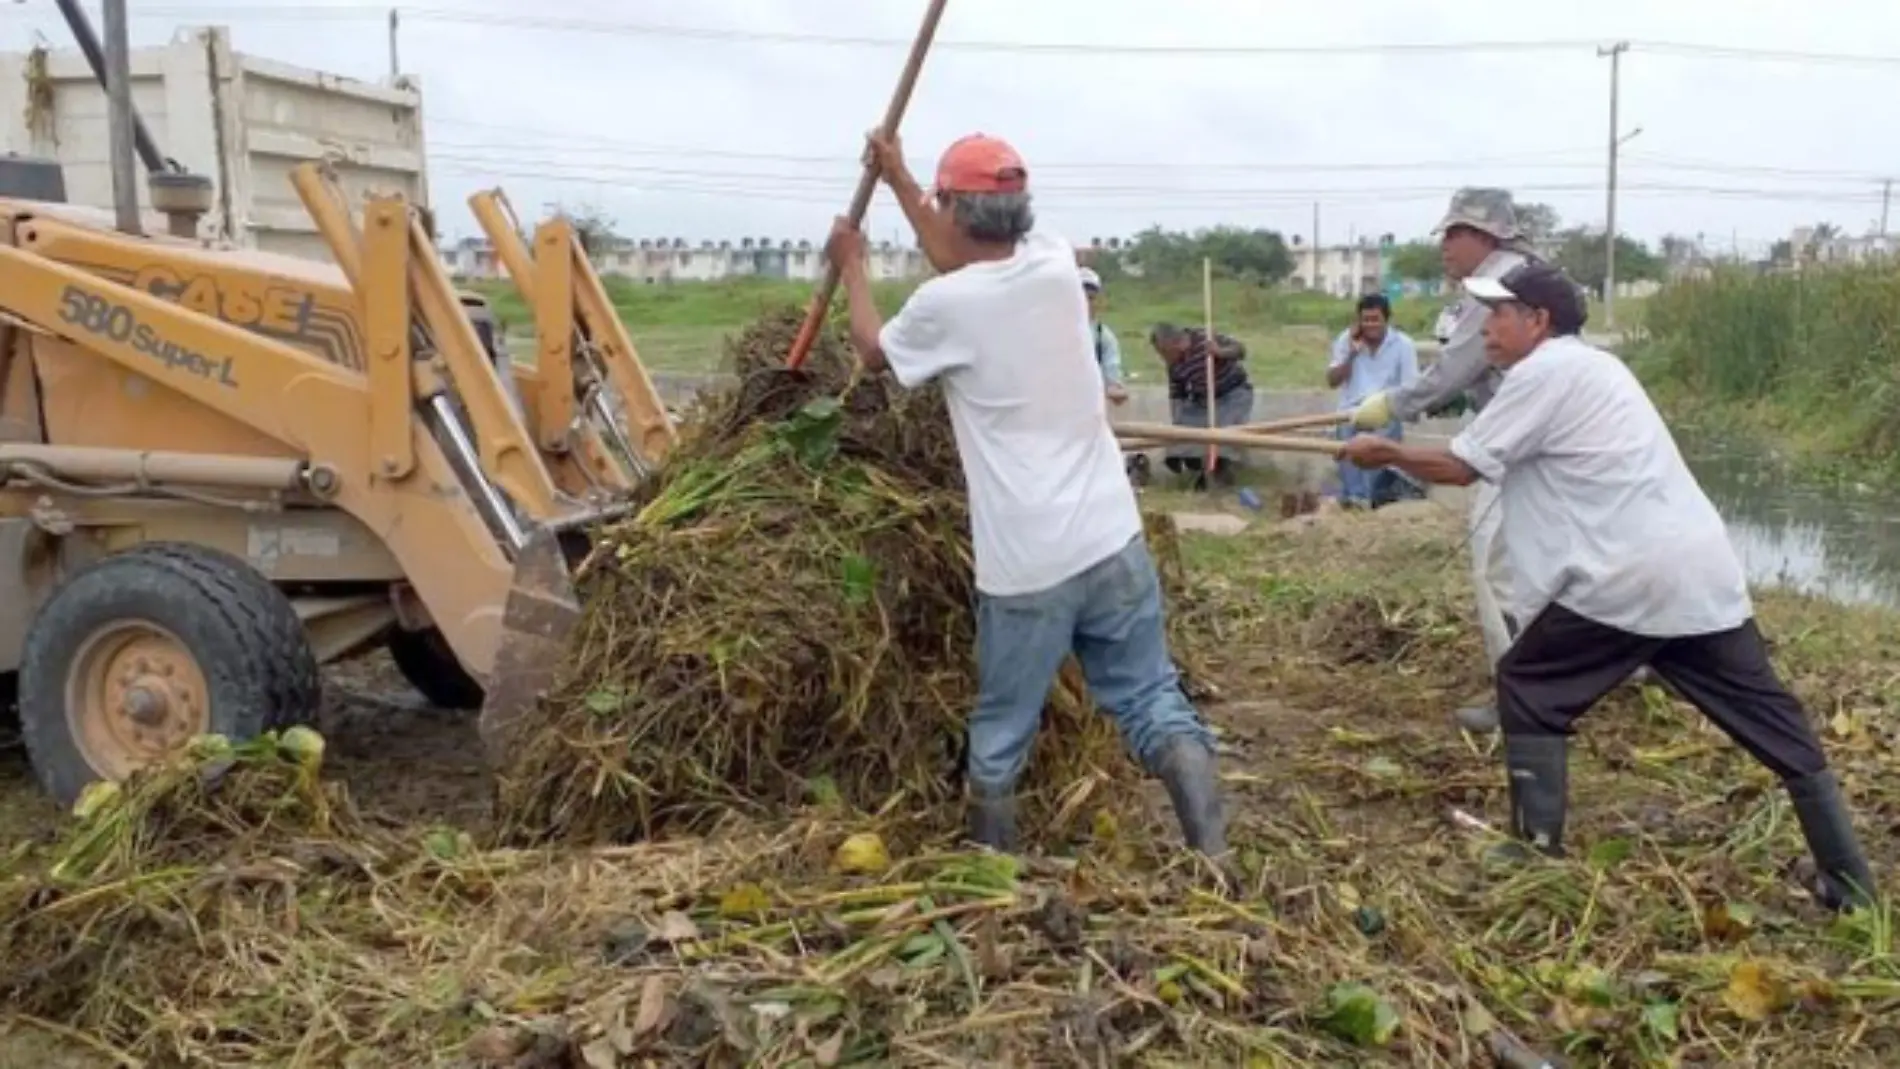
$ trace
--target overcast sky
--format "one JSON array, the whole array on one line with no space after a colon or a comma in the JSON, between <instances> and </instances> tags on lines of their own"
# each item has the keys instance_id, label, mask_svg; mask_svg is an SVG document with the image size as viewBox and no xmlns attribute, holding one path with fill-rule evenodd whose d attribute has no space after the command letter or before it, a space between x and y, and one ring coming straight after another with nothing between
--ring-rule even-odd
<instances>
[{"instance_id":1,"label":"overcast sky","mask_svg":"<svg viewBox=\"0 0 1900 1069\"><path fill-rule=\"evenodd\" d=\"M1594 46L1623 38L1621 126L1643 131L1625 144L1619 226L1647 240L1673 231L1756 252L1797 225L1826 220L1857 234L1879 225L1883 175L1900 175L1900 3L1893 0L1543 0L1303 0L951 0L903 129L914 169L923 177L947 140L976 128L1009 137L1027 158L1045 222L1079 241L1160 226L1251 225L1310 237L1317 201L1323 242L1382 232L1423 235L1459 184L1500 184L1556 206L1565 222L1603 225L1610 64ZM403 19L401 66L423 81L432 195L448 235L475 232L462 201L469 189L501 182L523 210L557 200L600 205L630 237L818 237L850 198L863 131L879 119L904 58L903 45L785 41L784 35L908 41L924 12L923 0L434 0ZM311 17L316 3L130 1L134 45L163 43L180 25L228 24L239 51L376 80L388 72L386 25L368 5L329 0L360 17ZM38 31L61 47L69 42L50 0L6 2L0 47L27 48ZM1450 45L1488 42L1575 42L1567 47L1349 52L1370 45ZM1678 44L1817 53L1802 59L1725 58L1664 47ZM874 237L897 237L902 218L881 198L868 223ZM739 31L738 37L654 33L656 26ZM1098 46L1071 50L995 50L995 44ZM1884 47L1892 57L1878 63L1850 59Z\"/></svg>"}]
</instances>

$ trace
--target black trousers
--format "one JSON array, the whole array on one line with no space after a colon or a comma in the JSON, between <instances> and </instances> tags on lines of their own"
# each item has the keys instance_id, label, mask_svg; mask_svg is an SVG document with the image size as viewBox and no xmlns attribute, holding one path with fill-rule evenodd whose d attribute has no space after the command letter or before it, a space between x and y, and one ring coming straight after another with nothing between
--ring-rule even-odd
<instances>
[{"instance_id":1,"label":"black trousers","mask_svg":"<svg viewBox=\"0 0 1900 1069\"><path fill-rule=\"evenodd\" d=\"M1701 636L1661 639L1625 633L1552 604L1521 632L1496 668L1499 725L1507 735L1573 735L1575 721L1645 662L1746 751L1785 780L1825 771L1826 757L1800 703L1786 688L1771 666L1762 637L1753 619L1732 630Z\"/></svg>"}]
</instances>

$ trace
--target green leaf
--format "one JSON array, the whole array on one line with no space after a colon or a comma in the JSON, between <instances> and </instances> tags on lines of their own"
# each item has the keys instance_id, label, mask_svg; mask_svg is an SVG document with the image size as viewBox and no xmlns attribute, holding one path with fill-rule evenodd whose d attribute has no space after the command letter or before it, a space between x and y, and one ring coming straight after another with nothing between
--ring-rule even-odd
<instances>
[{"instance_id":1,"label":"green leaf","mask_svg":"<svg viewBox=\"0 0 1900 1069\"><path fill-rule=\"evenodd\" d=\"M1402 1021L1398 1012L1375 991L1366 985L1355 983L1342 983L1329 988L1326 994L1326 1011L1318 1021L1327 1031L1339 1038L1360 1046L1384 1046L1396 1033Z\"/></svg>"},{"instance_id":2,"label":"green leaf","mask_svg":"<svg viewBox=\"0 0 1900 1069\"><path fill-rule=\"evenodd\" d=\"M876 587L876 567L873 561L861 555L853 554L844 559L842 568L845 599L848 604L861 605L872 601Z\"/></svg>"},{"instance_id":3,"label":"green leaf","mask_svg":"<svg viewBox=\"0 0 1900 1069\"><path fill-rule=\"evenodd\" d=\"M447 828L437 827L428 831L423 839L427 852L433 857L440 860L453 860L462 853L462 844L456 832Z\"/></svg>"},{"instance_id":4,"label":"green leaf","mask_svg":"<svg viewBox=\"0 0 1900 1069\"><path fill-rule=\"evenodd\" d=\"M614 714L620 710L625 696L623 691L616 687L603 687L594 690L587 694L584 703L589 712L602 716Z\"/></svg>"},{"instance_id":5,"label":"green leaf","mask_svg":"<svg viewBox=\"0 0 1900 1069\"><path fill-rule=\"evenodd\" d=\"M1593 869L1606 870L1626 860L1634 851L1634 844L1627 838L1611 838L1598 843L1588 852L1588 863Z\"/></svg>"},{"instance_id":6,"label":"green leaf","mask_svg":"<svg viewBox=\"0 0 1900 1069\"><path fill-rule=\"evenodd\" d=\"M943 957L947 949L942 939L932 933L925 933L913 937L905 943L898 953L908 966L920 967L932 964Z\"/></svg>"},{"instance_id":7,"label":"green leaf","mask_svg":"<svg viewBox=\"0 0 1900 1069\"><path fill-rule=\"evenodd\" d=\"M942 877L968 886L1003 891L1015 890L1020 870L1016 858L1010 855L973 855L948 864L939 872Z\"/></svg>"},{"instance_id":8,"label":"green leaf","mask_svg":"<svg viewBox=\"0 0 1900 1069\"><path fill-rule=\"evenodd\" d=\"M1370 937L1377 936L1386 929L1386 917L1377 907L1362 905L1355 910L1353 915L1355 926L1361 934Z\"/></svg>"},{"instance_id":9,"label":"green leaf","mask_svg":"<svg viewBox=\"0 0 1900 1069\"><path fill-rule=\"evenodd\" d=\"M1391 759L1383 756L1376 756L1367 760L1364 767L1367 774L1376 778L1383 779L1397 778L1403 775L1403 771L1400 765Z\"/></svg>"},{"instance_id":10,"label":"green leaf","mask_svg":"<svg viewBox=\"0 0 1900 1069\"><path fill-rule=\"evenodd\" d=\"M802 464L809 468L816 468L827 462L836 453L838 432L842 424L842 409L838 399L827 397L814 400L806 404L778 429L778 436L791 448Z\"/></svg>"},{"instance_id":11,"label":"green leaf","mask_svg":"<svg viewBox=\"0 0 1900 1069\"><path fill-rule=\"evenodd\" d=\"M812 803L821 806L836 805L842 803L842 795L836 783L830 776L820 775L807 780L805 786Z\"/></svg>"},{"instance_id":12,"label":"green leaf","mask_svg":"<svg viewBox=\"0 0 1900 1069\"><path fill-rule=\"evenodd\" d=\"M1643 1026L1660 1038L1673 1042L1679 1040L1679 1007L1673 1002L1651 1002L1644 1006L1641 1017Z\"/></svg>"}]
</instances>

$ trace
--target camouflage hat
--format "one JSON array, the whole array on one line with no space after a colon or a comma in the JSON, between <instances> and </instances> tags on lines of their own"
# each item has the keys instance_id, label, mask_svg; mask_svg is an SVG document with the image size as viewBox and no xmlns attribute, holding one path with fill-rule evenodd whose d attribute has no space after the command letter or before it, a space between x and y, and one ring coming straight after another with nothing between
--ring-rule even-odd
<instances>
[{"instance_id":1,"label":"camouflage hat","mask_svg":"<svg viewBox=\"0 0 1900 1069\"><path fill-rule=\"evenodd\" d=\"M1467 187L1459 190L1453 195L1448 211L1433 232L1442 233L1453 226L1467 226L1491 235L1502 242L1512 241L1520 237L1512 196L1508 190L1495 188Z\"/></svg>"}]
</instances>

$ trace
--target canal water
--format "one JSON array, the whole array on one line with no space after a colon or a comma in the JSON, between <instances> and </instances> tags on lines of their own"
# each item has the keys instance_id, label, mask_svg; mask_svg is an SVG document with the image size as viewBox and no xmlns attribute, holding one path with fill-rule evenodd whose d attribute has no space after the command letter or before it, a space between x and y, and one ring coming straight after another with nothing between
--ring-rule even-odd
<instances>
[{"instance_id":1,"label":"canal water","mask_svg":"<svg viewBox=\"0 0 1900 1069\"><path fill-rule=\"evenodd\" d=\"M1870 489L1806 483L1786 477L1762 450L1747 443L1683 440L1680 445L1703 487L1722 514L1752 582L1765 586L1781 586L1843 602L1875 604L1900 609L1900 494L1877 492Z\"/></svg>"},{"instance_id":2,"label":"canal water","mask_svg":"<svg viewBox=\"0 0 1900 1069\"><path fill-rule=\"evenodd\" d=\"M1805 482L1790 477L1764 449L1754 443L1687 438L1678 431L1678 442L1698 479L1727 522L1730 535L1753 585L1787 588L1841 602L1879 605L1900 610L1900 494ZM1336 495L1339 486L1330 462L1276 458L1275 465L1294 472L1294 486Z\"/></svg>"}]
</instances>

